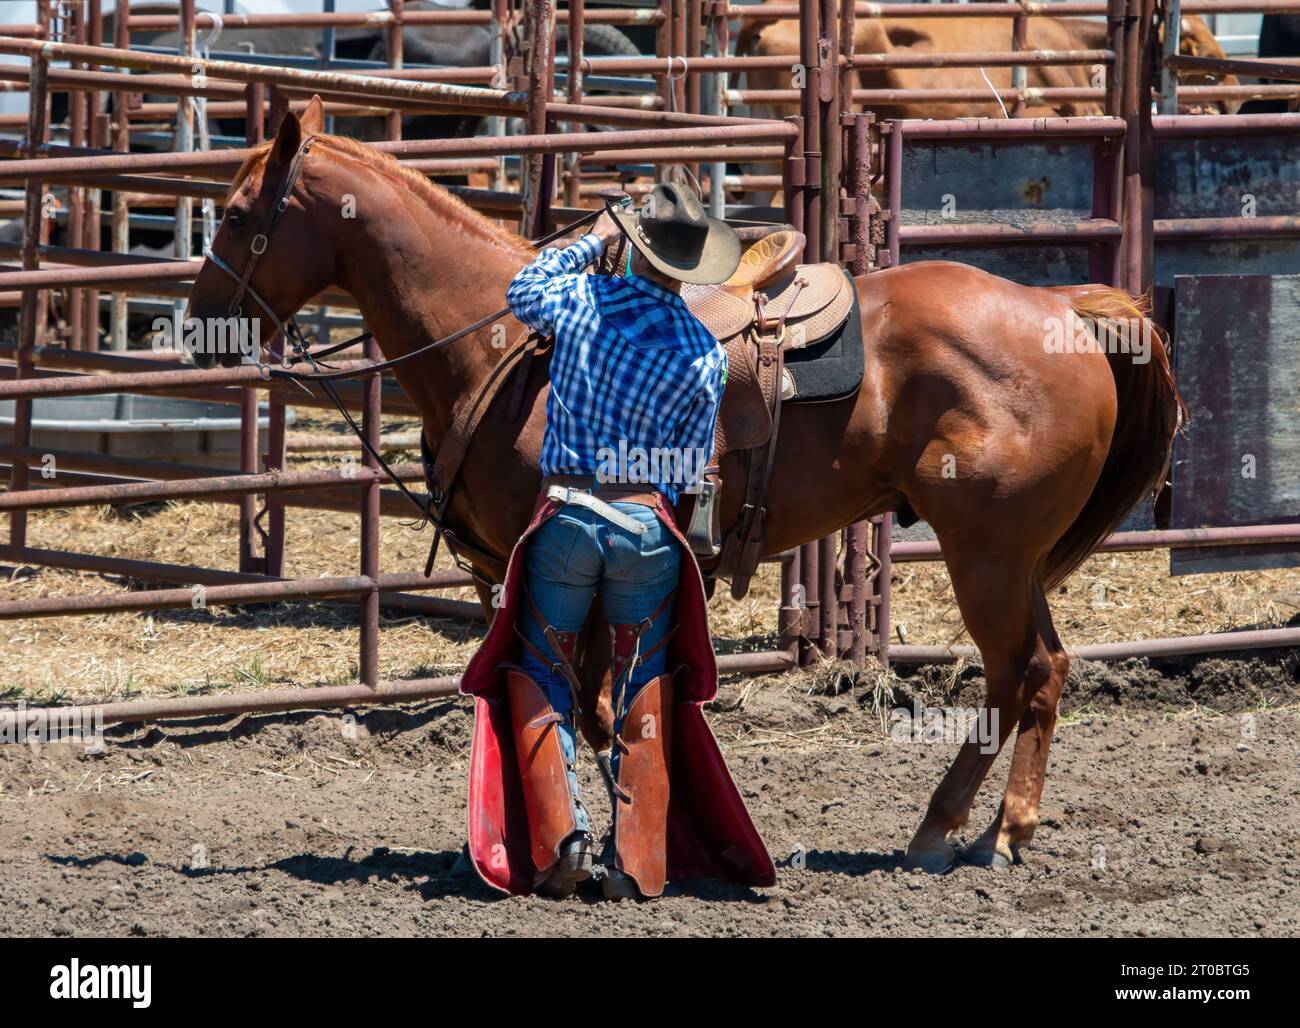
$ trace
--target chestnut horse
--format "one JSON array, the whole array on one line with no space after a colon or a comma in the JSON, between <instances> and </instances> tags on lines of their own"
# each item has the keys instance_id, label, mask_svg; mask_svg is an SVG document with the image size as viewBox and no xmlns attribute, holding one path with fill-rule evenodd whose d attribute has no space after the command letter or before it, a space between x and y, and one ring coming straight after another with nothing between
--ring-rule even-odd
<instances>
[{"instance_id":1,"label":"chestnut horse","mask_svg":"<svg viewBox=\"0 0 1300 1028\"><path fill-rule=\"evenodd\" d=\"M1001 866L1034 832L1058 700L1070 664L1044 599L1163 477L1181 411L1162 341L1127 293L1104 287L1028 288L960 264L927 261L858 278L866 363L861 389L841 401L784 407L768 501L764 550L772 555L908 503L938 535L963 619L984 660L990 721L999 748L1017 727L1008 783L994 821L967 852L970 860ZM390 157L349 139L321 135L321 110L314 102L301 119L287 114L274 140L253 152L235 181L212 251L232 269L246 269L254 236L291 171L305 133L315 137L276 229L250 280L252 287L283 320L325 288L340 287L352 295L385 356L391 360L485 317L502 304L507 285L534 253L531 247ZM538 360L513 422L503 401L489 409L470 448L446 518L477 544L504 558L529 519L540 480L538 464L548 386L543 362ZM423 416L423 433L435 453L455 414L501 357L500 334L488 328L398 367L395 376ZM906 853L907 866L946 871L957 857L948 837L965 824L978 789L997 756L994 746L965 742L936 791ZM612 742L608 696L596 700L607 669L600 654L586 655L583 734L598 752ZM198 273L190 298L190 316L224 318L236 284L210 259ZM1149 332L1149 360L1114 352L1119 320ZM1046 346L1050 328L1070 325L1089 346ZM734 521L743 499L735 485L724 488L723 524ZM740 483L739 471L724 463L724 483ZM509 339L523 331L509 320Z\"/></svg>"}]
</instances>

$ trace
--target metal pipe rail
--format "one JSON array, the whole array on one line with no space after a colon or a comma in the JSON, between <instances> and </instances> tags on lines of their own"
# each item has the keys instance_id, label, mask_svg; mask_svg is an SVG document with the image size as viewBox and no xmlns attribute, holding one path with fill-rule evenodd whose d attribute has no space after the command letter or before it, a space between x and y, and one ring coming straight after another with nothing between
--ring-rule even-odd
<instances>
[{"instance_id":1,"label":"metal pipe rail","mask_svg":"<svg viewBox=\"0 0 1300 1028\"><path fill-rule=\"evenodd\" d=\"M1066 646L1067 653L1075 659L1097 661L1116 661L1132 659L1166 658L1268 649L1300 647L1300 628L1286 628L1204 634L1188 636L1072 646ZM908 664L934 664L953 663L963 659L977 661L981 658L974 646L925 646L893 644L890 649L891 660Z\"/></svg>"},{"instance_id":2,"label":"metal pipe rail","mask_svg":"<svg viewBox=\"0 0 1300 1028\"><path fill-rule=\"evenodd\" d=\"M402 158L438 156L470 157L505 151L512 154L555 154L567 152L593 153L619 148L652 150L667 144L787 142L797 134L797 130L786 122L762 121L748 124L614 131L598 133L552 133L509 137L504 141L489 136L460 139L400 140L373 144L375 148ZM122 154L104 150L82 156L39 158L0 165L0 182L70 179L90 170L97 174L141 171L183 173L237 170L250 149L233 149L224 151Z\"/></svg>"},{"instance_id":3,"label":"metal pipe rail","mask_svg":"<svg viewBox=\"0 0 1300 1028\"><path fill-rule=\"evenodd\" d=\"M854 17L865 19L896 18L954 19L1000 17L1004 18L1102 16L1108 14L1108 4L1103 0L1066 0L1046 3L1024 2L980 2L968 3L892 3L858 2L853 5ZM1300 13L1300 0L1182 0L1181 9L1184 14L1266 13ZM727 18L743 21L793 20L799 16L801 4L792 3L766 3L762 4L729 4L727 10Z\"/></svg>"},{"instance_id":4,"label":"metal pipe rail","mask_svg":"<svg viewBox=\"0 0 1300 1028\"><path fill-rule=\"evenodd\" d=\"M467 9L431 11L403 10L399 18L390 11L380 10L365 12L321 12L245 14L236 13L220 15L221 24L226 28L264 29L330 27L387 27L394 24L409 26L432 25L491 25L495 19L492 11ZM597 9L586 12L586 21L590 24L629 25L654 25L665 21L665 13L659 9ZM179 17L172 14L131 14L128 19L128 28L149 29L173 29L178 27ZM216 23L214 16L206 12L197 12L196 22L199 27L214 27ZM567 25L571 13L566 9L556 10L556 22Z\"/></svg>"},{"instance_id":5,"label":"metal pipe rail","mask_svg":"<svg viewBox=\"0 0 1300 1028\"><path fill-rule=\"evenodd\" d=\"M411 99L438 102L453 110L470 109L484 113L515 114L525 109L525 97L499 90L440 83L396 81L389 78L332 72L320 72L228 61L150 53L106 47L50 42L12 37L0 37L0 52L21 56L37 55L46 60L71 60L93 65L108 65L146 70L165 69L189 74L201 71L205 76L243 82L305 88L320 87L334 92L379 99Z\"/></svg>"},{"instance_id":6,"label":"metal pipe rail","mask_svg":"<svg viewBox=\"0 0 1300 1028\"><path fill-rule=\"evenodd\" d=\"M20 724L114 724L272 712L327 707L375 705L455 696L459 691L460 676L376 682L374 686L358 685L271 690L224 695L155 698L69 707L31 708L0 711L0 735L10 739L16 738ZM777 652L725 654L717 656L719 674L729 674L786 671L792 667L790 655Z\"/></svg>"}]
</instances>

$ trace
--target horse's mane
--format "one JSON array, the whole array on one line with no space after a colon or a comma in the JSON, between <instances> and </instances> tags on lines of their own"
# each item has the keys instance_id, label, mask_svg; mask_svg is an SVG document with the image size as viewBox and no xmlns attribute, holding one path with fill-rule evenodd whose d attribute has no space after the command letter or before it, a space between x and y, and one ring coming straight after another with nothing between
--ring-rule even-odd
<instances>
[{"instance_id":1,"label":"horse's mane","mask_svg":"<svg viewBox=\"0 0 1300 1028\"><path fill-rule=\"evenodd\" d=\"M457 197L416 170L403 164L393 156L349 137L323 134L315 134L316 141L341 154L396 177L413 193L426 201L454 229L471 232L488 240L504 246L512 252L530 252L530 244L517 234L499 225L473 209ZM275 142L271 140L251 148L233 179L226 200L227 204L251 172L265 157Z\"/></svg>"}]
</instances>

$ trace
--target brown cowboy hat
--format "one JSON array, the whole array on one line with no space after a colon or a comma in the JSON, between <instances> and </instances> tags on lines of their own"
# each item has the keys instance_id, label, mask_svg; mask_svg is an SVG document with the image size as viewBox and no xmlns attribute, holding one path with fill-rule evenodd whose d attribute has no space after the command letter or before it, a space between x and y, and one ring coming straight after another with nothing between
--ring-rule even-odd
<instances>
[{"instance_id":1,"label":"brown cowboy hat","mask_svg":"<svg viewBox=\"0 0 1300 1028\"><path fill-rule=\"evenodd\" d=\"M701 202L691 190L670 182L656 185L638 210L613 210L612 214L629 241L656 270L673 279L692 284L715 284L725 282L737 269L741 254L741 242L736 232L723 221L706 216Z\"/></svg>"}]
</instances>

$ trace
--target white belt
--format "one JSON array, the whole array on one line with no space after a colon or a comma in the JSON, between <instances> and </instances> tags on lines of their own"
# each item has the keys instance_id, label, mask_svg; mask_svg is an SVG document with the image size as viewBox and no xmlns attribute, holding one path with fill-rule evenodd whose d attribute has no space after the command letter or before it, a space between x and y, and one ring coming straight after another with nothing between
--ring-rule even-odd
<instances>
[{"instance_id":1,"label":"white belt","mask_svg":"<svg viewBox=\"0 0 1300 1028\"><path fill-rule=\"evenodd\" d=\"M552 485L546 490L548 499L557 500L564 504L572 504L589 509L613 524L638 535L646 534L650 526L618 510L589 492L558 485Z\"/></svg>"}]
</instances>

